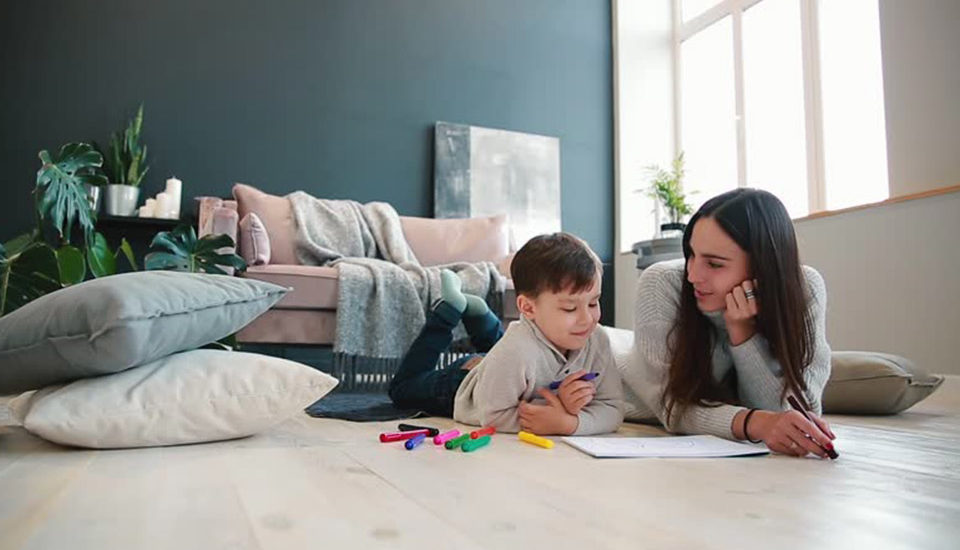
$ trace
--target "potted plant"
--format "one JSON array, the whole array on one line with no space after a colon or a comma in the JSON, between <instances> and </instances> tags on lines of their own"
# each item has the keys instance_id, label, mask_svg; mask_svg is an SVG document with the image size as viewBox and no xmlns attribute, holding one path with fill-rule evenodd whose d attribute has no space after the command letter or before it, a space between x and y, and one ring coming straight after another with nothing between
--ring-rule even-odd
<instances>
[{"instance_id":1,"label":"potted plant","mask_svg":"<svg viewBox=\"0 0 960 550\"><path fill-rule=\"evenodd\" d=\"M112 135L108 152L104 156L104 169L110 181L106 191L106 214L117 216L131 216L135 215L139 197L139 186L149 168L146 163L147 147L140 143L143 118L143 105L141 104L136 114L129 122L123 133L116 132Z\"/></svg>"},{"instance_id":2,"label":"potted plant","mask_svg":"<svg viewBox=\"0 0 960 550\"><path fill-rule=\"evenodd\" d=\"M100 187L107 179L101 174L102 157L92 146L82 143L71 143L63 146L55 155L43 149L39 154L42 165L37 174L34 192L37 226L32 230L0 244L0 317L41 296L63 287L83 281L88 273L97 278L115 273L117 260L122 253L136 270L132 249L125 239L116 251L110 250L103 235L95 231L96 213L90 206L85 186ZM71 235L79 230L85 245L81 248L71 244Z\"/></svg>"},{"instance_id":3,"label":"potted plant","mask_svg":"<svg viewBox=\"0 0 960 550\"><path fill-rule=\"evenodd\" d=\"M682 234L686 226L683 221L685 217L692 213L692 207L686 200L686 194L683 189L683 180L685 175L684 164L684 156L682 152L673 160L670 170L665 170L657 166L648 167L652 177L650 186L648 190L648 195L657 201L657 205L665 210L669 217L669 222L660 225L661 235L674 235L678 232Z\"/></svg>"}]
</instances>

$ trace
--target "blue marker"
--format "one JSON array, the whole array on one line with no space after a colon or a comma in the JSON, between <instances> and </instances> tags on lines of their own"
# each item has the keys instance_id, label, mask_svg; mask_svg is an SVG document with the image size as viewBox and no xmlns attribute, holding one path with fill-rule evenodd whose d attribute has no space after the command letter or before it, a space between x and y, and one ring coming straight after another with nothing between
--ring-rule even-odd
<instances>
[{"instance_id":1,"label":"blue marker","mask_svg":"<svg viewBox=\"0 0 960 550\"><path fill-rule=\"evenodd\" d=\"M578 380L589 381L595 379L600 374L597 372L590 372L579 378ZM549 386L549 390L557 390L560 386L562 381L553 381Z\"/></svg>"},{"instance_id":2,"label":"blue marker","mask_svg":"<svg viewBox=\"0 0 960 550\"><path fill-rule=\"evenodd\" d=\"M426 434L422 434L414 437L408 440L404 443L406 450L412 450L422 443L426 438Z\"/></svg>"}]
</instances>

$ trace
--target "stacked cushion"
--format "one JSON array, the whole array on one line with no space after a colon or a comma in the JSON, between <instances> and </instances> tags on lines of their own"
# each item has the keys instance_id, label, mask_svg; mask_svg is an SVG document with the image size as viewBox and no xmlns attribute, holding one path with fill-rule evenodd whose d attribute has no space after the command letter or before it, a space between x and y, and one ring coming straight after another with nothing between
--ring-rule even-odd
<instances>
[{"instance_id":1,"label":"stacked cushion","mask_svg":"<svg viewBox=\"0 0 960 550\"><path fill-rule=\"evenodd\" d=\"M198 348L234 333L271 307L286 294L288 289L261 281L224 276L161 271L149 271L117 275L84 282L41 297L0 319L0 395L12 394L87 377L117 372L156 360L176 352Z\"/></svg>"},{"instance_id":2,"label":"stacked cushion","mask_svg":"<svg viewBox=\"0 0 960 550\"><path fill-rule=\"evenodd\" d=\"M248 436L264 430L297 413L330 391L338 383L335 378L300 363L258 354L213 350L196 350L176 354L121 373L82 380L63 386L50 387L16 398L10 405L16 418L32 433L56 443L91 448L120 448L205 442Z\"/></svg>"},{"instance_id":3,"label":"stacked cushion","mask_svg":"<svg viewBox=\"0 0 960 550\"><path fill-rule=\"evenodd\" d=\"M112 276L85 282L44 296L0 319L0 396L38 389L20 396L11 403L17 420L30 431L56 443L95 448L136 447L200 442L248 436L295 414L334 388L338 380L305 365L268 356L228 351L195 349L235 333L278 302L289 289L263 281L224 276L160 271L149 271Z\"/></svg>"}]
</instances>

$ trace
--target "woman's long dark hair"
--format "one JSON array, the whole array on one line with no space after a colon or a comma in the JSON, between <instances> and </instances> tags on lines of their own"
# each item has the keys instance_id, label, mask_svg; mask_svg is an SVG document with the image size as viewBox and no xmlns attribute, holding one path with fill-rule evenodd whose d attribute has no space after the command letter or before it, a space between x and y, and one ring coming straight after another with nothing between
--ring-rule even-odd
<instances>
[{"instance_id":1,"label":"woman's long dark hair","mask_svg":"<svg viewBox=\"0 0 960 550\"><path fill-rule=\"evenodd\" d=\"M711 218L749 255L753 278L757 279L756 296L758 311L756 322L757 332L767 340L772 355L779 361L784 381L782 397L791 392L808 408L804 393L807 387L802 374L813 358L813 323L807 306L808 300L793 224L783 204L771 193L760 190L742 188L711 198L694 214L686 228L682 241L685 260L689 261L691 254L690 239L696 223L703 218ZM708 320L698 309L692 284L687 280L685 268L678 315L669 336L671 359L663 400L668 419L675 413L681 414L688 406L705 404L709 401L724 401L725 391L712 375L713 334Z\"/></svg>"}]
</instances>

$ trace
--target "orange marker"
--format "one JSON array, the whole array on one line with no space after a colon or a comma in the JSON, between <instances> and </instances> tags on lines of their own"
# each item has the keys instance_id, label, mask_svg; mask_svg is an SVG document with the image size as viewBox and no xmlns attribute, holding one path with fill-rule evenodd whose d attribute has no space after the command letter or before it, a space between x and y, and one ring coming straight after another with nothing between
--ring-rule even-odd
<instances>
[{"instance_id":1,"label":"orange marker","mask_svg":"<svg viewBox=\"0 0 960 550\"><path fill-rule=\"evenodd\" d=\"M485 435L493 435L496 431L494 426L488 426L477 430L473 431L469 434L471 439L477 439Z\"/></svg>"}]
</instances>

